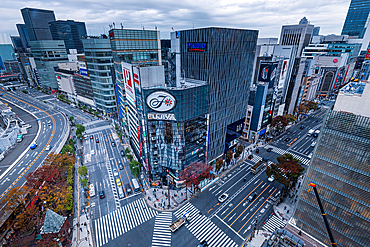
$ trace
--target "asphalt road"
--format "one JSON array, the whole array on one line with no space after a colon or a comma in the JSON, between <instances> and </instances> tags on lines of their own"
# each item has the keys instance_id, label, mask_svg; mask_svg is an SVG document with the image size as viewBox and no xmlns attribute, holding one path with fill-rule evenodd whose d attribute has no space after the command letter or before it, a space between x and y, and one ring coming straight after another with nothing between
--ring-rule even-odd
<instances>
[{"instance_id":1,"label":"asphalt road","mask_svg":"<svg viewBox=\"0 0 370 247\"><path fill-rule=\"evenodd\" d=\"M11 167L11 163L0 162L2 167L9 166L7 170L2 169L0 184L0 199L1 201L4 197L12 188L23 185L25 182L25 178L29 172L32 172L42 165L43 161L49 153L54 151L61 142L62 138L67 134L67 122L66 118L52 107L45 104L32 97L16 91L9 92L0 91L5 94L0 97L2 99L6 99L12 102L16 105L24 108L34 114L41 125L40 134L36 141L37 147L31 151L27 145L24 150L28 150L25 156L13 167ZM18 157L23 151L18 149L13 153L7 154L13 156ZM31 119L32 128L36 128L36 122L32 122L32 118L28 118ZM51 146L51 150L47 152L46 148L49 144ZM28 135L35 135L34 130ZM25 115L22 119L26 122L26 118Z\"/></svg>"}]
</instances>

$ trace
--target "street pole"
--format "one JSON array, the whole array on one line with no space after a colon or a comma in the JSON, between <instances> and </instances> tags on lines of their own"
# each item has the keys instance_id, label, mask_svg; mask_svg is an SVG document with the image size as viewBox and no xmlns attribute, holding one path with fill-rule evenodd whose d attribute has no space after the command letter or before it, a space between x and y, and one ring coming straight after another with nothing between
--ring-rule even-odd
<instances>
[{"instance_id":1,"label":"street pole","mask_svg":"<svg viewBox=\"0 0 370 247\"><path fill-rule=\"evenodd\" d=\"M168 184L168 208L170 208L170 183L169 174L167 174Z\"/></svg>"}]
</instances>

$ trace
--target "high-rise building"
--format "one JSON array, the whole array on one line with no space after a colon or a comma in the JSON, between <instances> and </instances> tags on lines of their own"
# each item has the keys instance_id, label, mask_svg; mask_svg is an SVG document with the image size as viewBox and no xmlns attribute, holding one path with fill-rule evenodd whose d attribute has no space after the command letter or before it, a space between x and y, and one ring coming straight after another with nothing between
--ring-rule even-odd
<instances>
[{"instance_id":1,"label":"high-rise building","mask_svg":"<svg viewBox=\"0 0 370 247\"><path fill-rule=\"evenodd\" d=\"M316 198L312 191L308 192L308 182L315 183L335 240L338 246L345 247L358 247L369 246L370 226L370 154L369 150L370 142L370 113L368 107L370 103L370 86L369 82L361 83L351 82L339 91L334 108L327 113L306 175L302 185L291 223L305 232L330 246L330 242Z\"/></svg>"},{"instance_id":2,"label":"high-rise building","mask_svg":"<svg viewBox=\"0 0 370 247\"><path fill-rule=\"evenodd\" d=\"M233 143L242 133L242 128L246 115L249 91L252 79L253 62L254 62L258 32L257 30L220 28L211 27L207 28L185 30L171 33L171 50L175 53L174 62L176 73L176 85L181 87L182 78L187 78L206 81L209 86L209 102L207 123L208 127L207 148L207 161L210 162L223 155L225 151L226 142Z\"/></svg>"},{"instance_id":3,"label":"high-rise building","mask_svg":"<svg viewBox=\"0 0 370 247\"><path fill-rule=\"evenodd\" d=\"M345 21L343 27L341 35L348 35L353 37L357 37L360 39L364 38L365 33L370 21L370 1L366 0L351 0L351 1Z\"/></svg>"},{"instance_id":4,"label":"high-rise building","mask_svg":"<svg viewBox=\"0 0 370 247\"><path fill-rule=\"evenodd\" d=\"M68 62L67 54L65 48L64 41L60 40L41 40L37 41L30 41L32 55L36 65L38 77L38 83L49 90L53 91L58 89L58 85L55 74L55 69L58 68L58 63L63 62Z\"/></svg>"},{"instance_id":5,"label":"high-rise building","mask_svg":"<svg viewBox=\"0 0 370 247\"><path fill-rule=\"evenodd\" d=\"M67 52L70 49L77 49L78 54L83 52L82 38L84 40L87 36L86 27L84 22L79 22L72 20L68 20L64 21L63 20L59 20L50 22L49 21L50 29L53 40L64 40Z\"/></svg>"},{"instance_id":6,"label":"high-rise building","mask_svg":"<svg viewBox=\"0 0 370 247\"><path fill-rule=\"evenodd\" d=\"M116 104L115 91L114 84L112 78L112 73L111 69L113 65L113 60L111 46L109 39L104 35L101 37L89 37L82 41L85 53L86 59L86 63L89 77L90 76L92 88L97 109L101 111L104 114L112 115L116 114L117 109Z\"/></svg>"},{"instance_id":7,"label":"high-rise building","mask_svg":"<svg viewBox=\"0 0 370 247\"><path fill-rule=\"evenodd\" d=\"M29 8L22 8L21 11L29 39L29 41L46 40L52 40L52 38L49 26L49 22L57 20L55 18L54 11L50 10L39 9Z\"/></svg>"},{"instance_id":8,"label":"high-rise building","mask_svg":"<svg viewBox=\"0 0 370 247\"><path fill-rule=\"evenodd\" d=\"M19 35L21 39L23 48L26 49L30 47L29 44L30 39L29 38L26 26L25 24L16 24L16 25L18 32Z\"/></svg>"},{"instance_id":9,"label":"high-rise building","mask_svg":"<svg viewBox=\"0 0 370 247\"><path fill-rule=\"evenodd\" d=\"M109 37L111 44L113 56L115 76L115 83L117 98L118 113L121 121L127 129L128 125L126 119L126 108L127 104L125 94L123 73L122 69L121 62L125 62L130 64L144 66L161 65L161 53L160 32L156 30L142 30L120 29L111 29L109 32Z\"/></svg>"}]
</instances>

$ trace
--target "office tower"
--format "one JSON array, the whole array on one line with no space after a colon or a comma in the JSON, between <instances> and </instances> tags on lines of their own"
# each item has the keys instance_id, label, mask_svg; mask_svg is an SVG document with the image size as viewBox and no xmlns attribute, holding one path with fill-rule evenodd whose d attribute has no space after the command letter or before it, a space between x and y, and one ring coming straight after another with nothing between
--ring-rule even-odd
<instances>
[{"instance_id":1,"label":"office tower","mask_svg":"<svg viewBox=\"0 0 370 247\"><path fill-rule=\"evenodd\" d=\"M340 90L333 110L329 110L323 124L307 173L303 182L291 223L329 246L330 242L316 198L312 191L308 193L308 182L317 184L317 189L335 240L339 247L352 247L369 246L370 224L370 156L369 148L370 144L370 113L368 107L370 103L370 86L369 82L361 83L351 82Z\"/></svg>"},{"instance_id":2,"label":"office tower","mask_svg":"<svg viewBox=\"0 0 370 247\"><path fill-rule=\"evenodd\" d=\"M97 109L101 111L104 115L109 114L107 115L113 116L117 112L115 93L114 85L112 80L112 76L111 67L113 66L111 45L109 39L104 35L101 37L89 37L82 41L85 53L86 59L87 70L91 80L92 88Z\"/></svg>"},{"instance_id":3,"label":"office tower","mask_svg":"<svg viewBox=\"0 0 370 247\"><path fill-rule=\"evenodd\" d=\"M125 119L127 102L126 101L121 62L131 63L129 64L144 66L161 65L160 36L160 32L156 30L142 30L120 29L111 29L109 32L109 37L111 44L113 56L115 76L115 83L117 98L117 102L120 120L127 128L127 122Z\"/></svg>"},{"instance_id":4,"label":"office tower","mask_svg":"<svg viewBox=\"0 0 370 247\"><path fill-rule=\"evenodd\" d=\"M21 39L23 48L26 49L30 47L29 44L30 39L29 38L26 26L25 24L16 24L16 25L18 32L19 35Z\"/></svg>"},{"instance_id":5,"label":"office tower","mask_svg":"<svg viewBox=\"0 0 370 247\"><path fill-rule=\"evenodd\" d=\"M0 71L5 71L6 68L5 67L4 62L7 60L13 60L14 50L11 44L0 44Z\"/></svg>"},{"instance_id":6,"label":"office tower","mask_svg":"<svg viewBox=\"0 0 370 247\"><path fill-rule=\"evenodd\" d=\"M64 21L60 20L55 21L49 22L51 34L53 40L64 40L67 52L71 49L77 49L78 54L83 52L82 38L84 40L87 36L86 27L84 22L79 22L72 20L68 20Z\"/></svg>"},{"instance_id":7,"label":"office tower","mask_svg":"<svg viewBox=\"0 0 370 247\"><path fill-rule=\"evenodd\" d=\"M50 31L49 26L49 22L54 21L55 21L55 18L54 11L48 10L29 8L22 8L21 11L29 39L29 41L46 40L52 40L51 32Z\"/></svg>"},{"instance_id":8,"label":"office tower","mask_svg":"<svg viewBox=\"0 0 370 247\"><path fill-rule=\"evenodd\" d=\"M58 85L55 74L55 69L58 68L58 62L68 62L67 54L65 48L64 41L52 40L41 40L39 41L30 41L31 50L33 58L35 62L39 79L39 83L44 87L53 92L58 89Z\"/></svg>"},{"instance_id":9,"label":"office tower","mask_svg":"<svg viewBox=\"0 0 370 247\"><path fill-rule=\"evenodd\" d=\"M175 54L176 85L181 87L182 78L187 78L206 81L209 86L208 129L207 146L206 159L208 162L213 161L224 154L226 142L232 143L242 134L242 127L245 119L248 102L249 89L251 84L253 65L255 55L258 31L254 30L221 28L210 27L208 28L185 30L171 33L171 49Z\"/></svg>"},{"instance_id":10,"label":"office tower","mask_svg":"<svg viewBox=\"0 0 370 247\"><path fill-rule=\"evenodd\" d=\"M363 39L367 28L369 24L370 16L370 1L366 0L351 0L351 1L345 21L343 27L341 35L348 35L354 37L358 37L359 39Z\"/></svg>"}]
</instances>

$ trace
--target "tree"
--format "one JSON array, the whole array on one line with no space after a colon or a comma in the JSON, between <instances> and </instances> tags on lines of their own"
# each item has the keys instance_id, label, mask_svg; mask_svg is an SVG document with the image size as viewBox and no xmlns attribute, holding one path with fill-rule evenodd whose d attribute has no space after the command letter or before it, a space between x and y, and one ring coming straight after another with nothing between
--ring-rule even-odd
<instances>
[{"instance_id":1,"label":"tree","mask_svg":"<svg viewBox=\"0 0 370 247\"><path fill-rule=\"evenodd\" d=\"M23 90L21 91L25 94L28 94L28 91L27 90Z\"/></svg>"},{"instance_id":2,"label":"tree","mask_svg":"<svg viewBox=\"0 0 370 247\"><path fill-rule=\"evenodd\" d=\"M141 168L142 164L135 160L132 160L129 164L131 172L131 174L137 178L137 176L138 178L141 172Z\"/></svg>"},{"instance_id":3,"label":"tree","mask_svg":"<svg viewBox=\"0 0 370 247\"><path fill-rule=\"evenodd\" d=\"M216 161L216 172L218 173L222 167L223 167L224 163L222 159L220 159Z\"/></svg>"},{"instance_id":4,"label":"tree","mask_svg":"<svg viewBox=\"0 0 370 247\"><path fill-rule=\"evenodd\" d=\"M5 212L12 212L17 209L19 205L24 203L26 199L27 191L24 187L15 187L9 191L4 200L4 201L6 204L5 208Z\"/></svg>"},{"instance_id":5,"label":"tree","mask_svg":"<svg viewBox=\"0 0 370 247\"><path fill-rule=\"evenodd\" d=\"M80 124L76 124L76 135L77 135L81 134L81 136L84 131L85 133L85 127L84 126Z\"/></svg>"},{"instance_id":6,"label":"tree","mask_svg":"<svg viewBox=\"0 0 370 247\"><path fill-rule=\"evenodd\" d=\"M307 101L309 102L305 102L305 106L309 109L307 110L316 110L318 107L318 103L316 103L312 101Z\"/></svg>"},{"instance_id":7,"label":"tree","mask_svg":"<svg viewBox=\"0 0 370 247\"><path fill-rule=\"evenodd\" d=\"M73 116L70 116L69 119L70 122L72 122L74 118Z\"/></svg>"},{"instance_id":8,"label":"tree","mask_svg":"<svg viewBox=\"0 0 370 247\"><path fill-rule=\"evenodd\" d=\"M296 121L297 119L297 117L291 114L287 114L283 116L287 121L288 123L292 123Z\"/></svg>"},{"instance_id":9,"label":"tree","mask_svg":"<svg viewBox=\"0 0 370 247\"><path fill-rule=\"evenodd\" d=\"M272 133L274 136L278 135L283 132L288 124L288 123L287 119L283 116L278 115L272 120L271 125L272 129Z\"/></svg>"},{"instance_id":10,"label":"tree","mask_svg":"<svg viewBox=\"0 0 370 247\"><path fill-rule=\"evenodd\" d=\"M298 116L298 120L299 118L302 114L306 114L308 111L308 107L304 104L302 103L296 107L294 111Z\"/></svg>"},{"instance_id":11,"label":"tree","mask_svg":"<svg viewBox=\"0 0 370 247\"><path fill-rule=\"evenodd\" d=\"M129 152L131 152L129 148L127 147L124 151L126 155L129 154L131 153Z\"/></svg>"},{"instance_id":12,"label":"tree","mask_svg":"<svg viewBox=\"0 0 370 247\"><path fill-rule=\"evenodd\" d=\"M236 147L234 157L235 158L237 159L244 150L244 146L240 144Z\"/></svg>"},{"instance_id":13,"label":"tree","mask_svg":"<svg viewBox=\"0 0 370 247\"><path fill-rule=\"evenodd\" d=\"M67 145L63 146L63 147L61 151L61 154L66 154L64 153L71 154L75 154L74 147L70 145Z\"/></svg>"},{"instance_id":14,"label":"tree","mask_svg":"<svg viewBox=\"0 0 370 247\"><path fill-rule=\"evenodd\" d=\"M87 167L82 165L82 166L79 167L79 173L81 177L83 177L87 175L88 171Z\"/></svg>"},{"instance_id":15,"label":"tree","mask_svg":"<svg viewBox=\"0 0 370 247\"><path fill-rule=\"evenodd\" d=\"M198 162L193 162L188 166L181 171L179 175L179 180L183 181L187 188L188 187L193 187L194 185L194 189L203 179L209 178L215 176L210 172L213 170L212 166L208 166L206 163Z\"/></svg>"},{"instance_id":16,"label":"tree","mask_svg":"<svg viewBox=\"0 0 370 247\"><path fill-rule=\"evenodd\" d=\"M130 154L126 154L127 159L131 162L133 160L133 156Z\"/></svg>"},{"instance_id":17,"label":"tree","mask_svg":"<svg viewBox=\"0 0 370 247\"><path fill-rule=\"evenodd\" d=\"M231 161L233 156L233 152L230 150L226 152L226 160L225 158L227 165L229 165Z\"/></svg>"},{"instance_id":18,"label":"tree","mask_svg":"<svg viewBox=\"0 0 370 247\"><path fill-rule=\"evenodd\" d=\"M285 186L285 191L287 191L288 187L292 182L296 182L301 175L302 175L304 170L305 170L301 165L299 160L294 158L293 155L287 153L285 154L277 157L277 159L278 163L267 166L266 171L267 176L270 177L272 174L276 180L277 181Z\"/></svg>"},{"instance_id":19,"label":"tree","mask_svg":"<svg viewBox=\"0 0 370 247\"><path fill-rule=\"evenodd\" d=\"M87 188L87 182L88 184L87 178L83 178L81 181L81 185L85 188Z\"/></svg>"}]
</instances>

